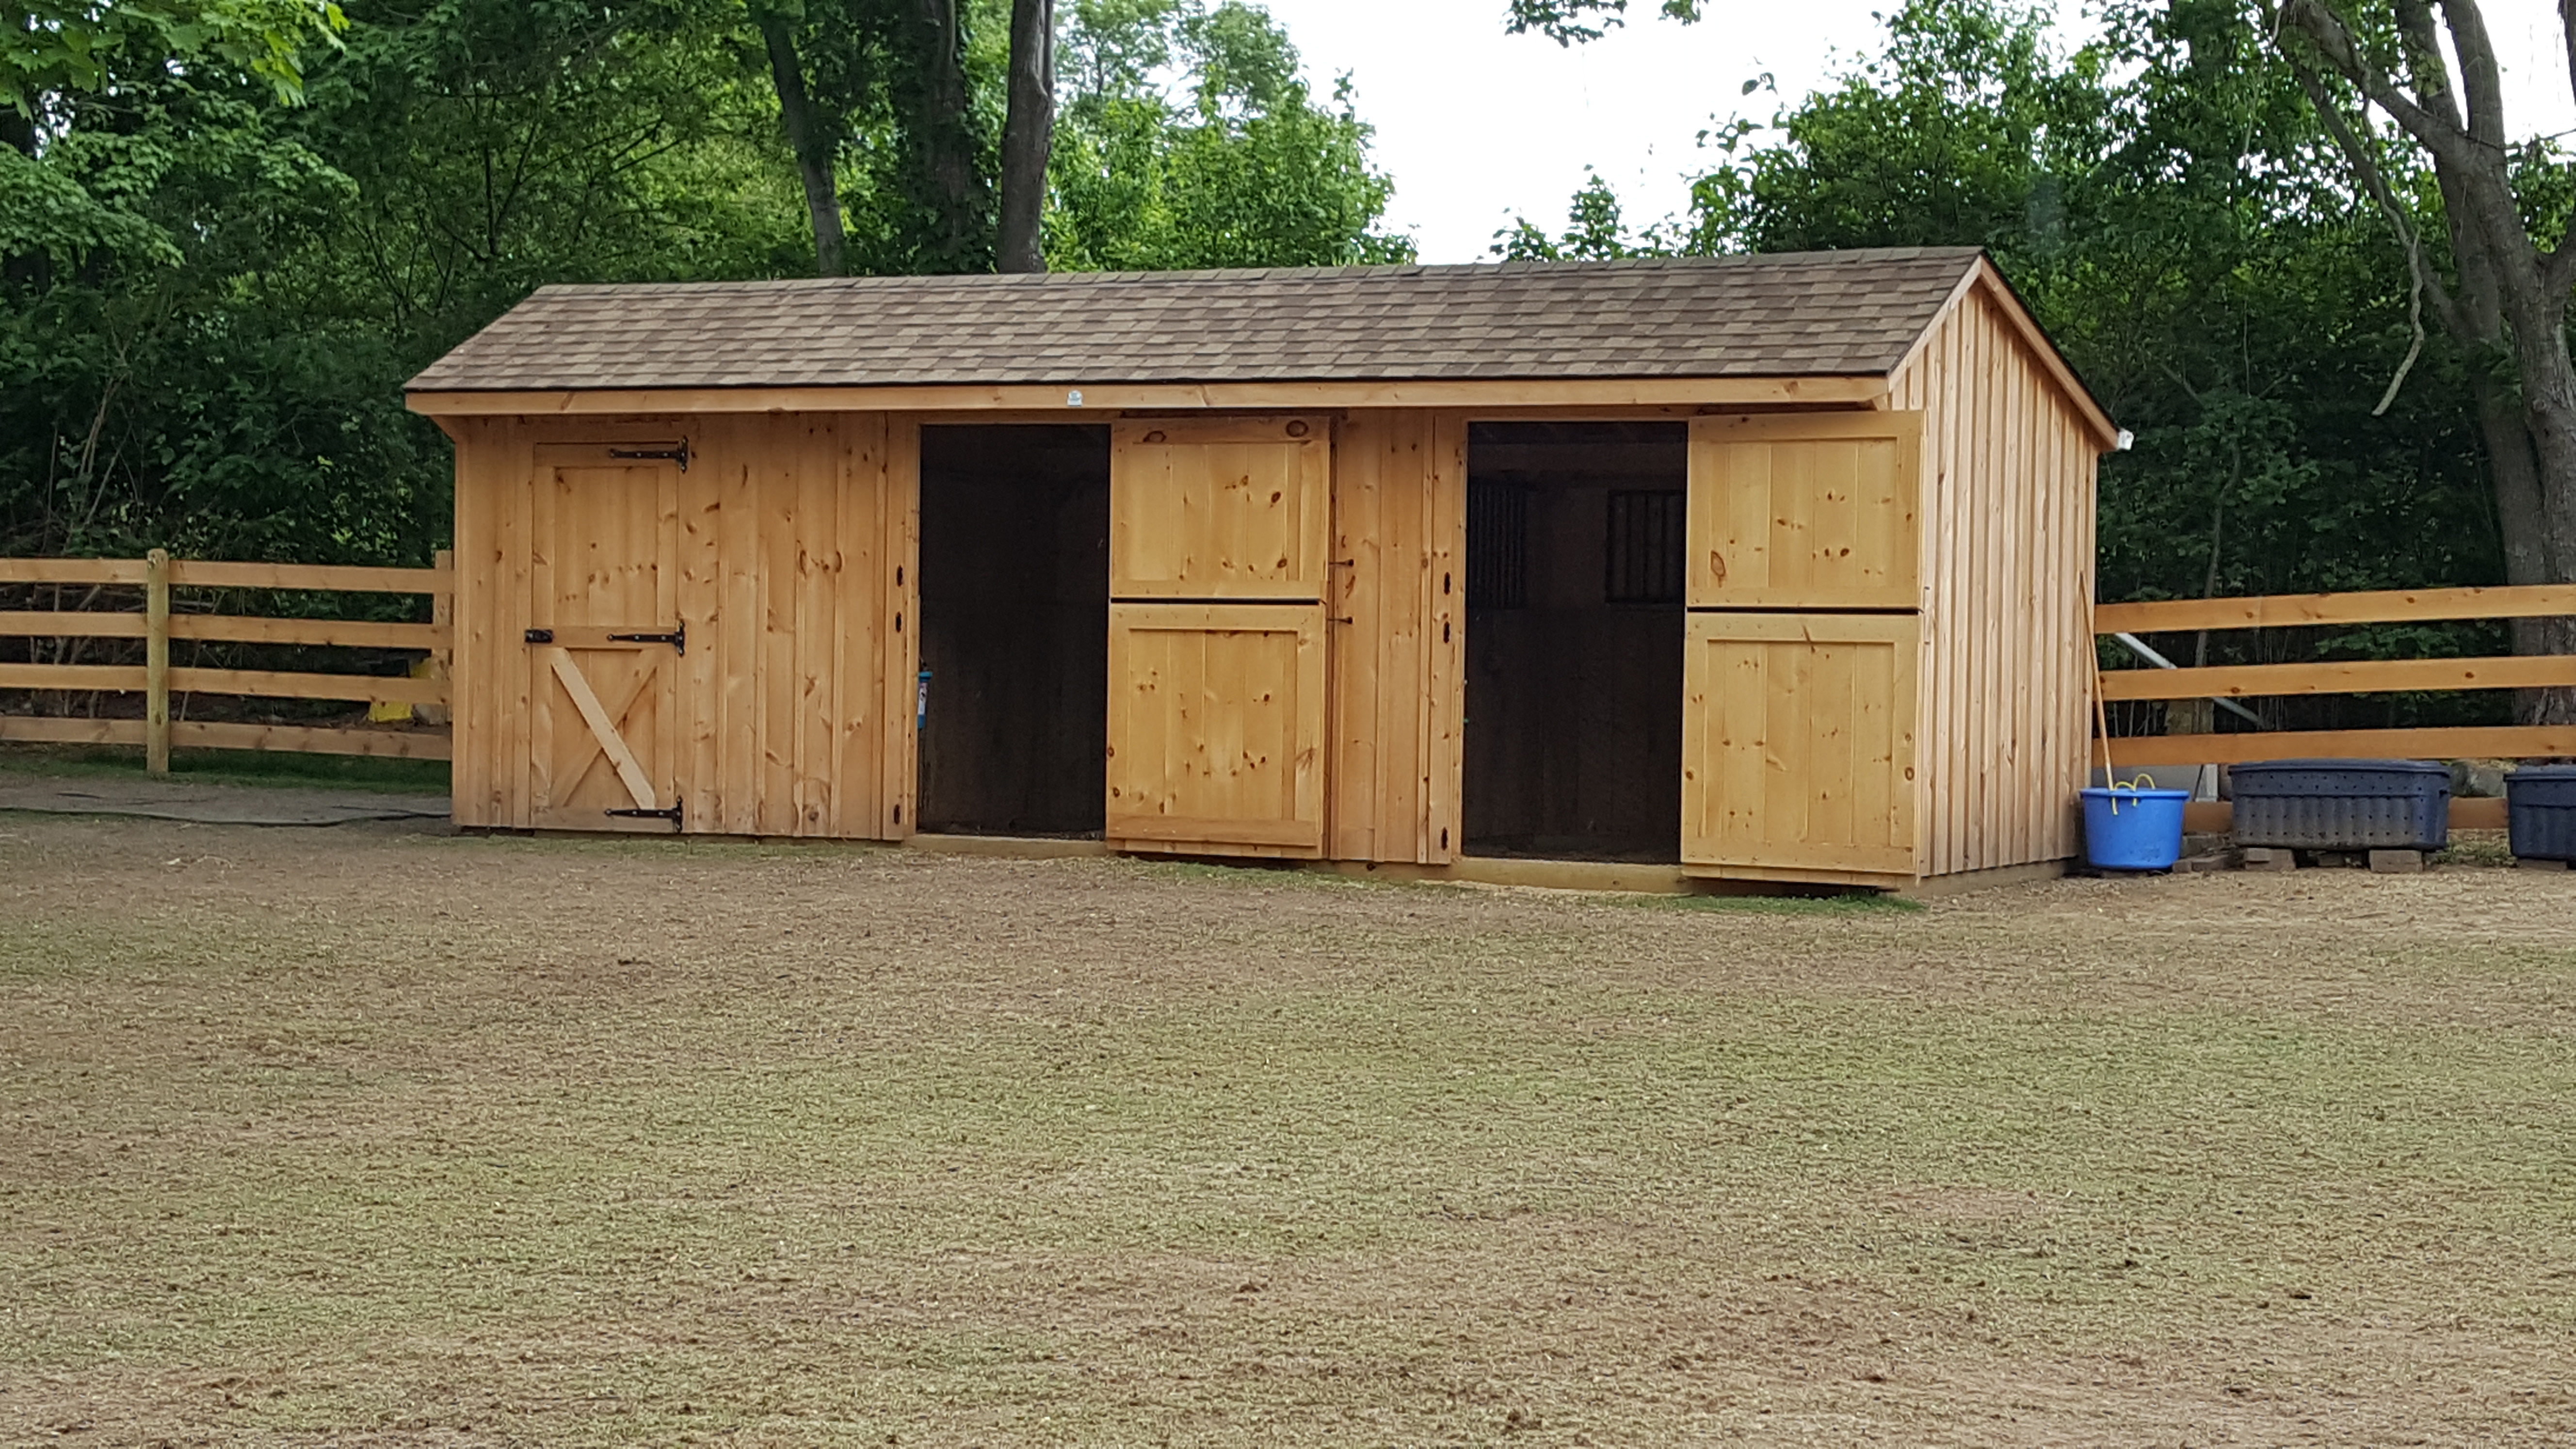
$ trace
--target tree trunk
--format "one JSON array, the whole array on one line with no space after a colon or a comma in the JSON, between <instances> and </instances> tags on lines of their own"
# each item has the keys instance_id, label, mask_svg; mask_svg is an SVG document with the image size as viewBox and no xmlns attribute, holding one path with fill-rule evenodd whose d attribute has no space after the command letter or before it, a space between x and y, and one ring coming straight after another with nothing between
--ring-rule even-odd
<instances>
[{"instance_id":1,"label":"tree trunk","mask_svg":"<svg viewBox=\"0 0 2576 1449\"><path fill-rule=\"evenodd\" d=\"M2524 448L2498 450L2491 430L2489 439L2500 520L2506 531L2508 582L2520 582L2516 570L2535 569L2531 582L2576 582L2576 422L2576 367L2566 336L2566 294L2551 284L2513 194L2501 147L2479 167L2443 188L2454 252L2491 277L2514 369L2515 396L2496 399L2497 412L2511 406L2521 424ZM2576 689L2554 688L2519 691L2516 712L2525 724L2576 724ZM2576 653L2576 630L2564 619L2519 620L2513 630L2517 653ZM2504 392L2504 379L2492 368L2483 370L2479 381L2482 424L2489 391ZM2529 460L2528 483L2520 475L2525 457Z\"/></svg>"},{"instance_id":2,"label":"tree trunk","mask_svg":"<svg viewBox=\"0 0 2576 1449\"><path fill-rule=\"evenodd\" d=\"M982 179L977 168L968 110L970 100L962 63L962 34L957 0L918 0L919 31L916 136L921 153L930 223L927 254L934 270L956 272L977 268L980 262Z\"/></svg>"},{"instance_id":3,"label":"tree trunk","mask_svg":"<svg viewBox=\"0 0 2576 1449\"><path fill-rule=\"evenodd\" d=\"M772 11L760 21L785 130L798 167L815 240L817 275L842 276L846 271L845 236L836 187L835 166L837 149L833 132L816 113L808 95L802 66L794 48L791 21Z\"/></svg>"},{"instance_id":4,"label":"tree trunk","mask_svg":"<svg viewBox=\"0 0 2576 1449\"><path fill-rule=\"evenodd\" d=\"M2544 578L2549 582L2571 582L2569 564L2576 559L2576 362L2571 361L2566 335L2563 301L2535 289L2515 297L2513 335L2520 375L2522 411L2536 462L2535 491L2543 525L2538 531ZM2525 690L2519 704L2524 723L2576 724L2576 689ZM2544 653L2576 653L2576 629L2563 617L2529 621L2530 630L2517 630L2517 649L2520 653L2527 632Z\"/></svg>"},{"instance_id":5,"label":"tree trunk","mask_svg":"<svg viewBox=\"0 0 2576 1449\"><path fill-rule=\"evenodd\" d=\"M997 266L999 271L1032 273L1045 271L1042 230L1054 114L1053 0L1013 0L1007 115L1003 136Z\"/></svg>"},{"instance_id":6,"label":"tree trunk","mask_svg":"<svg viewBox=\"0 0 2576 1449\"><path fill-rule=\"evenodd\" d=\"M2506 580L2512 586L2553 582L2538 463L2520 400L2493 365L2478 370L2473 386L2480 432L2487 452ZM2513 652L2521 656L2576 652L2576 637L2558 620L2527 618L2510 621ZM2521 723L2562 722L2570 713L2569 691L2556 689L2516 690L2515 713Z\"/></svg>"},{"instance_id":7,"label":"tree trunk","mask_svg":"<svg viewBox=\"0 0 2576 1449\"><path fill-rule=\"evenodd\" d=\"M2576 368L2566 336L2568 281L2565 258L2538 246L2513 192L2500 63L2476 0L2393 0L2399 70L2390 74L2333 0L2287 0L2276 14L2325 63L2398 124L2432 162L2458 282L2456 297L2433 287L2437 313L2475 365L2478 420L2488 450L2508 583L2576 583ZM2576 626L2563 619L2515 621L2516 653L2576 653ZM2576 724L2576 689L2519 691L2517 710L2526 723ZM2396 205L2320 87L2309 90L2382 206ZM2576 4L2562 2L2562 25L2576 28ZM2561 237L2560 250L2576 247L2576 230ZM2453 54L2446 61L2436 12ZM2576 68L2576 33L2570 33L2569 60Z\"/></svg>"}]
</instances>

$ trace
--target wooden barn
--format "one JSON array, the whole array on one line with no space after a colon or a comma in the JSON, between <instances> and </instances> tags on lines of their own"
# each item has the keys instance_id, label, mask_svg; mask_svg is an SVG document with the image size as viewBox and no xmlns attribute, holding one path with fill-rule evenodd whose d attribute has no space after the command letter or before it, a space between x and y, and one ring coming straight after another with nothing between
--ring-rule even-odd
<instances>
[{"instance_id":1,"label":"wooden barn","mask_svg":"<svg viewBox=\"0 0 2576 1449\"><path fill-rule=\"evenodd\" d=\"M897 840L921 834L1099 839L1116 851L1402 863L1428 875L1514 858L1662 863L1695 877L1884 886L2064 861L2078 849L2071 799L2087 773L2096 460L2116 431L1980 252L1915 249L1705 259L1157 274L932 277L545 288L412 381L408 400L456 440L455 813L466 826Z\"/></svg>"}]
</instances>

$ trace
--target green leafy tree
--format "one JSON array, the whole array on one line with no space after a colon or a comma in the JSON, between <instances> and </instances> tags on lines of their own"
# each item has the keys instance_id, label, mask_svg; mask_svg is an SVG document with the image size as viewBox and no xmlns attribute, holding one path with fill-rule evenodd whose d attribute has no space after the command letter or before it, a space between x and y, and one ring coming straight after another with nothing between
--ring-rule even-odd
<instances>
[{"instance_id":1,"label":"green leafy tree","mask_svg":"<svg viewBox=\"0 0 2576 1449\"><path fill-rule=\"evenodd\" d=\"M1367 163L1368 127L1357 118L1347 80L1337 85L1330 105L1316 103L1286 33L1259 8L1237 2L1205 8L1190 0L1086 0L1074 7L1062 46L1071 90L1059 119L1052 171L1055 204L1046 224L1048 261L1061 270L1353 264L1410 259L1410 240L1377 229L1393 186Z\"/></svg>"},{"instance_id":2,"label":"green leafy tree","mask_svg":"<svg viewBox=\"0 0 2576 1449\"><path fill-rule=\"evenodd\" d=\"M98 90L52 93L41 151L23 162L53 185L0 187L0 248L48 265L12 264L0 327L0 552L131 552L162 545L203 555L421 563L446 535L448 457L442 438L401 407L401 379L544 280L766 274L797 254L793 212L761 147L773 134L713 8L667 5L640 15L587 4L433 0L354 5L344 42L305 65L295 107L253 70L126 48Z\"/></svg>"},{"instance_id":3,"label":"green leafy tree","mask_svg":"<svg viewBox=\"0 0 2576 1449\"><path fill-rule=\"evenodd\" d=\"M7 57L17 125L0 166L0 553L140 553L420 564L448 535L450 453L436 429L402 409L402 380L544 282L761 278L817 270L816 193L842 221L842 270L884 272L990 267L996 261L992 200L1008 106L1012 0L347 0L347 13L298 0L145 0L21 10ZM1143 266L1324 262L1403 255L1405 243L1376 229L1387 193L1348 101L1316 103L1282 32L1255 8L1148 3L1064 17L1072 160L1058 147L1044 224L1055 264ZM781 108L771 31L783 31L822 131L798 142Z\"/></svg>"},{"instance_id":4,"label":"green leafy tree","mask_svg":"<svg viewBox=\"0 0 2576 1449\"><path fill-rule=\"evenodd\" d=\"M292 100L301 91L305 52L313 46L334 44L346 23L338 5L328 0L22 0L0 12L0 103L35 121L65 96L103 91L120 72L138 61L166 66L196 61L271 84L281 100Z\"/></svg>"},{"instance_id":5,"label":"green leafy tree","mask_svg":"<svg viewBox=\"0 0 2576 1449\"><path fill-rule=\"evenodd\" d=\"M1632 234L1625 223L1622 204L1614 188L1595 173L1572 195L1565 231L1553 237L1526 219L1516 217L1513 226L1497 234L1493 252L1507 260L1532 261L1602 260L1670 254L1677 249L1675 240L1660 226Z\"/></svg>"},{"instance_id":6,"label":"green leafy tree","mask_svg":"<svg viewBox=\"0 0 2576 1449\"><path fill-rule=\"evenodd\" d=\"M1888 16L1885 46L1822 89L1787 103L1768 122L1722 125L1706 138L1716 165L1694 182L1690 216L1631 235L1597 180L1576 196L1575 223L1555 253L1606 256L1652 244L1698 253L1965 244L1988 248L2081 375L2138 442L2103 462L2100 527L2102 597L2125 598L2499 582L2505 537L2483 467L2468 358L2452 347L2415 347L2407 257L2376 207L2347 182L2333 144L2290 70L2268 58L2263 35L2230 0L2112 4L2097 41L2067 54L2049 45L2046 14L1990 0L1916 0ZM2444 626L2427 634L2372 630L2301 642L2205 636L2183 646L2212 658L2246 646L2354 653L2497 649L2501 630ZM2490 709L2492 701L2457 696L2377 701L2318 699L2293 706L2315 724ZM2400 167L2390 184L2418 195L2430 177Z\"/></svg>"},{"instance_id":7,"label":"green leafy tree","mask_svg":"<svg viewBox=\"0 0 2576 1449\"><path fill-rule=\"evenodd\" d=\"M1537 31L1567 45L1601 38L1607 28L1623 25L1629 10L1628 0L1511 0L1507 26L1511 33ZM1702 17L1701 0L1659 0L1655 12L1665 17L1690 23Z\"/></svg>"}]
</instances>

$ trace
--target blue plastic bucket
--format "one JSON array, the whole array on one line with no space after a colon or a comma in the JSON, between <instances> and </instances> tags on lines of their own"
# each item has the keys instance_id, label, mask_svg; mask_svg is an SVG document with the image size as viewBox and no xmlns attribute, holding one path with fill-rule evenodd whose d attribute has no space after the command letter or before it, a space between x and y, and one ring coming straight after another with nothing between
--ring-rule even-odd
<instances>
[{"instance_id":1,"label":"blue plastic bucket","mask_svg":"<svg viewBox=\"0 0 2576 1449\"><path fill-rule=\"evenodd\" d=\"M2128 870L2159 870L2172 868L2180 855L2183 833L2185 803L2192 797L2190 790L2086 788L2080 791L2084 807L2087 860L2096 868Z\"/></svg>"}]
</instances>

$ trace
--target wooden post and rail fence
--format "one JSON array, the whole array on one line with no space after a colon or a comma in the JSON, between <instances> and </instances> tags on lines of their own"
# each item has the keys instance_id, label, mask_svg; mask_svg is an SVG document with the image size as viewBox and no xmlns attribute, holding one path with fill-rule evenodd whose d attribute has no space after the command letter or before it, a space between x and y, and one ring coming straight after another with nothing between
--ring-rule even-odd
<instances>
[{"instance_id":1,"label":"wooden post and rail fence","mask_svg":"<svg viewBox=\"0 0 2576 1449\"><path fill-rule=\"evenodd\" d=\"M173 746L430 759L450 758L446 731L172 719L171 695L199 694L444 708L448 702L447 660L452 648L453 566L445 551L426 569L177 560L157 549L144 559L0 559L0 586L51 585L139 591L141 608L0 611L0 637L144 640L143 663L0 663L0 690L140 693L145 701L142 719L0 714L0 741L141 745L153 773L165 773ZM420 677L171 666L170 644L173 639L235 644L420 651L431 663ZM373 621L172 611L173 589L428 595L432 601L430 622Z\"/></svg>"},{"instance_id":2,"label":"wooden post and rail fence","mask_svg":"<svg viewBox=\"0 0 2576 1449\"><path fill-rule=\"evenodd\" d=\"M143 719L0 715L0 741L142 745L152 770L165 771L172 746L447 759L451 748L445 731L173 720L169 698L189 693L439 707L447 705L455 578L451 555L441 552L433 569L413 569L176 560L157 550L145 559L0 559L0 585L65 585L140 590L140 610L0 611L0 636L144 640L143 664L0 663L0 689L141 693L146 707ZM2221 700L2320 694L2576 687L2576 655L2295 662L2103 670L2097 686L2105 702ZM2576 584L2151 601L2097 606L2092 623L2097 636L2576 616ZM2237 763L2298 757L2522 759L2576 757L2576 725L2500 725L2301 731L2249 730L2122 736L2106 740L2114 768ZM429 595L431 622L388 622L173 612L173 588ZM173 639L242 644L418 651L433 662L424 678L171 666L169 646ZM2501 802L2468 801L2460 823L2501 823Z\"/></svg>"},{"instance_id":3,"label":"wooden post and rail fence","mask_svg":"<svg viewBox=\"0 0 2576 1449\"><path fill-rule=\"evenodd\" d=\"M2104 702L2222 700L2303 695L2576 687L2576 655L2312 661L2185 668L2127 668L2100 672L2098 688ZM2097 636L2576 616L2576 584L2409 590L2140 602L2097 606L2093 619ZM2294 731L2257 729L2112 737L2106 742L2115 772L2133 767L2232 764L2291 758L2522 759L2576 757L2576 725L2493 725ZM2454 826L2501 829L2505 819L2502 799L2454 800ZM2193 828L2223 829L2226 805L2193 805Z\"/></svg>"}]
</instances>

